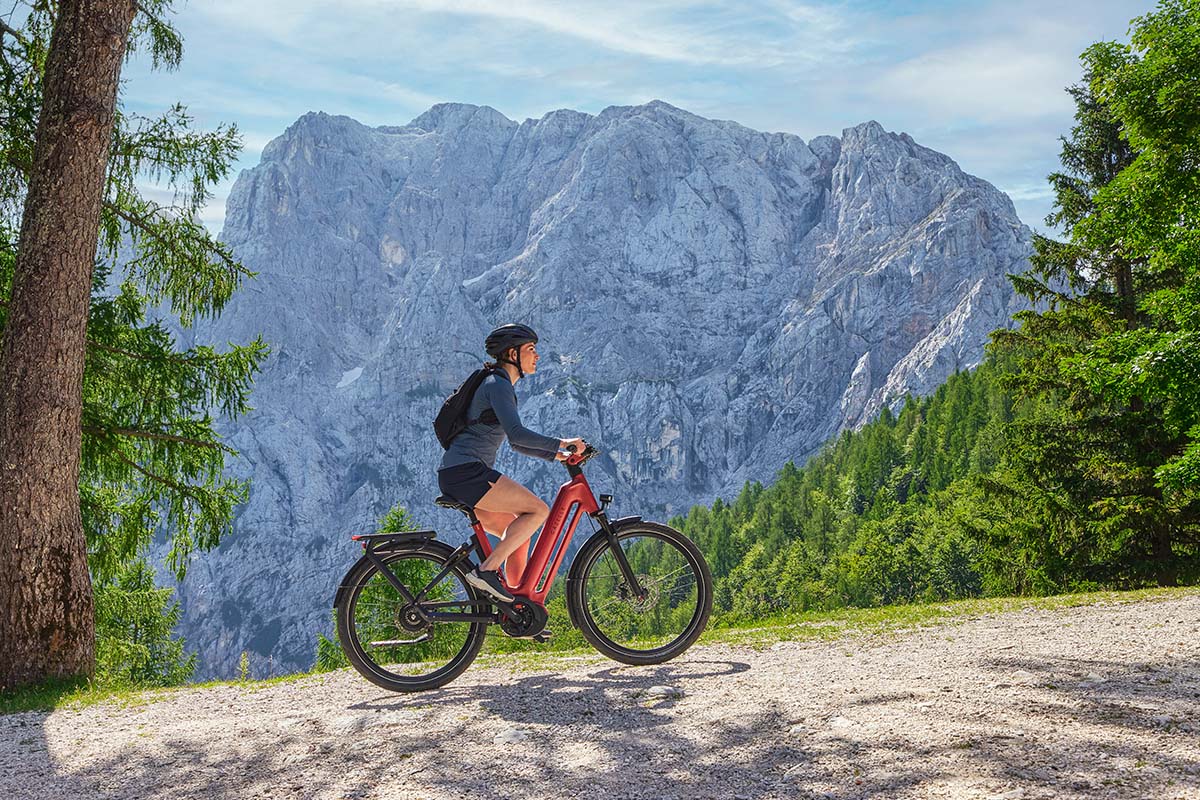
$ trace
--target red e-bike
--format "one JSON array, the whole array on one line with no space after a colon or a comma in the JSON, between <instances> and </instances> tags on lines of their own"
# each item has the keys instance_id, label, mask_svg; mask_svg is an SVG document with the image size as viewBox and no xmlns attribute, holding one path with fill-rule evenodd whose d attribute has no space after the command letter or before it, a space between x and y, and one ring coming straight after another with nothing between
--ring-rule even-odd
<instances>
[{"instance_id":1,"label":"red e-bike","mask_svg":"<svg viewBox=\"0 0 1200 800\"><path fill-rule=\"evenodd\" d=\"M599 452L591 447L564 460L570 479L560 487L519 584L505 584L515 599L511 604L493 601L465 582L465 575L492 552L488 536L470 507L443 496L436 504L462 511L470 520L474 535L456 549L438 541L433 530L355 535L365 553L342 579L334 603L339 641L350 663L373 684L394 691L418 691L443 686L466 670L482 647L488 625L497 623L508 636L541 640L547 621L546 599L582 515L590 515L599 528L575 554L567 579L565 598L570 621L593 647L610 658L632 665L660 664L684 652L703 632L711 612L713 592L711 572L698 548L678 530L634 516L609 520L605 512L612 496L594 495L581 466Z\"/></svg>"}]
</instances>

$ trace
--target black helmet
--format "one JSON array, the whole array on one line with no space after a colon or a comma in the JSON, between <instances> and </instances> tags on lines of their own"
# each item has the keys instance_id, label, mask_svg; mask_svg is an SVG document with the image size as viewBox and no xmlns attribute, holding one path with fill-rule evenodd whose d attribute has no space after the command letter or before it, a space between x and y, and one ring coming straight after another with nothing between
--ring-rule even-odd
<instances>
[{"instance_id":1,"label":"black helmet","mask_svg":"<svg viewBox=\"0 0 1200 800\"><path fill-rule=\"evenodd\" d=\"M538 341L538 336L532 328L522 324L507 324L494 329L487 337L485 341L485 349L488 355L501 361L503 355L511 348L519 348L522 344ZM518 360L514 364L523 378L524 373Z\"/></svg>"}]
</instances>

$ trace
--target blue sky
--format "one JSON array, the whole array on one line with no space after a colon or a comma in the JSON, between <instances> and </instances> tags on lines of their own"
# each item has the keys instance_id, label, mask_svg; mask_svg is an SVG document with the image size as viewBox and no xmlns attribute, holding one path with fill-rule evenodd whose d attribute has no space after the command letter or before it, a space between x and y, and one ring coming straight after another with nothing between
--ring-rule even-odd
<instances>
[{"instance_id":1,"label":"blue sky","mask_svg":"<svg viewBox=\"0 0 1200 800\"><path fill-rule=\"evenodd\" d=\"M1059 136L1069 131L1073 107L1063 88L1079 78L1078 54L1094 40L1125 39L1131 18L1151 11L1152 2L1030 2L789 2L785 0L597 2L532 0L347 0L334 4L297 0L196 0L178 4L173 20L185 39L185 61L176 73L152 72L147 58L136 58L124 68L125 108L150 115L182 101L204 126L236 122L246 145L237 169L257 165L263 146L301 115L312 110L349 115L368 125L404 124L438 101L489 105L518 121L564 107L595 113L610 105L631 105L659 99L706 117L731 119L758 130L794 132L807 140L872 118L952 157L965 169L1009 192L1023 221L1039 230L1051 202L1044 177L1058 166ZM204 212L205 224L219 230L234 172Z\"/></svg>"}]
</instances>

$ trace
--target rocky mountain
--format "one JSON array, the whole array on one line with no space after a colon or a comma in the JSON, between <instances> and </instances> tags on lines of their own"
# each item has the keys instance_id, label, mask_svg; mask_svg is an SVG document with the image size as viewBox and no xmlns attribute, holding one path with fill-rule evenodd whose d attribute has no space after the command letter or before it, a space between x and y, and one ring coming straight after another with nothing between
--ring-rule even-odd
<instances>
[{"instance_id":1,"label":"rocky mountain","mask_svg":"<svg viewBox=\"0 0 1200 800\"><path fill-rule=\"evenodd\" d=\"M594 487L615 495L614 511L661 518L736 492L748 478L768 482L787 459L802 461L837 431L861 424L908 392L922 393L980 360L989 330L1006 325L1018 305L1004 275L1025 268L1030 236L1007 197L945 156L870 122L810 141L706 119L657 102L590 115L564 109L520 124L487 107L438 105L405 126L371 128L345 117L308 113L265 148L260 165L241 174L229 199L223 238L258 276L238 293L219 319L193 329L198 342L247 341L261 331L275 350L254 388L254 411L224 430L241 455L233 471L252 480L252 494L222 547L197 559L180 591L185 611L181 632L199 652L203 675L231 675L245 650L255 675L310 666L317 631L328 632L334 586L359 551L349 540L399 501L453 543L469 533L460 515L432 506L440 449L429 425L441 401L482 358L482 339L495 324L523 320L541 333L539 373L517 385L525 424L553 436L583 436L605 450L588 473ZM497 466L548 499L565 475L559 466L504 452Z\"/></svg>"}]
</instances>

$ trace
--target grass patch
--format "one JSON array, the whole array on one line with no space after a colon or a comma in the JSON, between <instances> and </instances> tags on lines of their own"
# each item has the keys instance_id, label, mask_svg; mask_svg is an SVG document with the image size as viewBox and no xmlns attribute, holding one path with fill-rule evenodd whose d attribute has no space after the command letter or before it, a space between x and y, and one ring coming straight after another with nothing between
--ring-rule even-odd
<instances>
[{"instance_id":1,"label":"grass patch","mask_svg":"<svg viewBox=\"0 0 1200 800\"><path fill-rule=\"evenodd\" d=\"M0 692L0 716L26 712L46 712L58 709L78 710L100 703L109 703L125 708L153 703L179 693L199 689L218 687L241 687L249 694L274 685L295 682L310 678L321 678L321 673L302 672L258 680L215 680L169 687L142 687L123 685L109 685L81 679L54 681L9 692Z\"/></svg>"},{"instance_id":2,"label":"grass patch","mask_svg":"<svg viewBox=\"0 0 1200 800\"><path fill-rule=\"evenodd\" d=\"M709 628L699 643L763 646L782 641L830 641L848 636L895 633L936 625L958 624L985 615L1016 611L1028 608L1049 610L1069 607L1121 603L1162 601L1200 593L1200 587L1158 588L1127 591L1105 591L1038 597L977 598L926 604L913 604L868 608L850 608L828 611L785 614L765 619L727 622Z\"/></svg>"},{"instance_id":3,"label":"grass patch","mask_svg":"<svg viewBox=\"0 0 1200 800\"><path fill-rule=\"evenodd\" d=\"M937 603L787 614L764 619L725 622L710 626L697 644L721 644L762 648L781 641L829 641L865 635L896 635L926 627L960 624L983 616L1030 609L1049 610L1081 606L1163 601L1200 594L1200 587L1093 592L1043 597L980 598ZM302 672L261 680L218 680L167 688L112 687L81 681L61 681L0 694L0 715L33 711L76 710L106 701L125 707L154 703L180 692L217 687L239 687L250 693L276 685L312 679L316 681L331 673ZM487 642L476 663L479 667L502 666L531 670L554 668L557 660L609 662L584 643L577 630L560 624L554 627L558 635L549 646L509 639L495 630L490 630Z\"/></svg>"},{"instance_id":4,"label":"grass patch","mask_svg":"<svg viewBox=\"0 0 1200 800\"><path fill-rule=\"evenodd\" d=\"M0 715L37 711L49 711L62 708L76 709L107 701L125 707L151 702L163 694L191 686L168 689L152 689L98 684L84 679L54 680L51 682L7 692L0 692Z\"/></svg>"}]
</instances>

